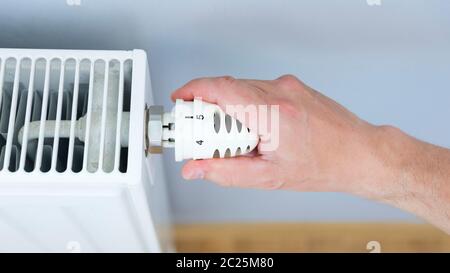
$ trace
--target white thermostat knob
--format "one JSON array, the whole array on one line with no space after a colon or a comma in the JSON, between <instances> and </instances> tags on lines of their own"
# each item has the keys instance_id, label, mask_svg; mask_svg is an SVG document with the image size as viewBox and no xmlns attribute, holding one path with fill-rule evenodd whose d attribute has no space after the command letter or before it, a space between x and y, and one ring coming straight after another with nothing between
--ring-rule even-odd
<instances>
[{"instance_id":1,"label":"white thermostat knob","mask_svg":"<svg viewBox=\"0 0 450 273\"><path fill-rule=\"evenodd\" d=\"M214 104L204 102L195 98L194 101L189 101L177 100L175 105L171 112L165 114L161 106L151 106L147 111L147 135L146 139L147 151L151 153L160 152L162 147L170 147L175 148L175 160L180 161L187 159L199 159L232 157L248 153L254 149L258 143L259 139L258 135L254 133L242 125L239 121L222 111L220 107Z\"/></svg>"}]
</instances>

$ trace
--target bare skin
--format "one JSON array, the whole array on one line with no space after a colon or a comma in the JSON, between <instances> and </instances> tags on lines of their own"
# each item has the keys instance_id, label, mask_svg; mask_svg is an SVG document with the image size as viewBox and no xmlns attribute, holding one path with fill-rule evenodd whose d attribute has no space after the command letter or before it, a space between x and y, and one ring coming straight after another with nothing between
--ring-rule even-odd
<instances>
[{"instance_id":1,"label":"bare skin","mask_svg":"<svg viewBox=\"0 0 450 273\"><path fill-rule=\"evenodd\" d=\"M195 97L200 97L205 101L217 104L226 111L226 105L279 105L280 115L280 143L275 151L265 152L258 149L254 155L223 159L191 160L183 167L182 174L185 179L206 179L223 186L322 192L343 192L383 202L416 214L450 234L450 150L418 140L391 126L375 126L361 119L337 103L309 87L293 76L287 75L270 81L250 80L239 80L227 77L195 79L171 94L173 99L191 100Z\"/></svg>"}]
</instances>

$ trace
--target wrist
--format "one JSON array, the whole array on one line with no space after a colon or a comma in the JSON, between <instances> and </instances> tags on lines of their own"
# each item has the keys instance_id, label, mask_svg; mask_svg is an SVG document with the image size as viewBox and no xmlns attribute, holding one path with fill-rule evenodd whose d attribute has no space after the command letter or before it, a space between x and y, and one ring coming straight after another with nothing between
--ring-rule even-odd
<instances>
[{"instance_id":1,"label":"wrist","mask_svg":"<svg viewBox=\"0 0 450 273\"><path fill-rule=\"evenodd\" d=\"M400 130L391 126L373 126L367 130L365 136L368 140L361 156L355 159L361 167L360 172L352 193L371 199L389 203L395 203L412 195L416 194L417 184L417 169L414 169L414 162L410 159L417 158L418 149L412 138L405 134Z\"/></svg>"},{"instance_id":2,"label":"wrist","mask_svg":"<svg viewBox=\"0 0 450 273\"><path fill-rule=\"evenodd\" d=\"M379 153L387 168L385 176L388 180L380 180L374 184L374 188L379 192L373 196L378 200L395 206L413 213L425 219L446 231L450 233L450 183L450 150L430 144L416 139L392 127L386 127L381 129L381 143Z\"/></svg>"},{"instance_id":3,"label":"wrist","mask_svg":"<svg viewBox=\"0 0 450 273\"><path fill-rule=\"evenodd\" d=\"M441 212L449 209L450 192L448 184L450 179L450 154L449 150L418 140L391 126L376 127L371 147L373 155L373 169L371 177L366 179L366 183L361 188L360 195L386 203L408 211L422 217L439 226L443 226L448 223L449 219L444 219Z\"/></svg>"}]
</instances>

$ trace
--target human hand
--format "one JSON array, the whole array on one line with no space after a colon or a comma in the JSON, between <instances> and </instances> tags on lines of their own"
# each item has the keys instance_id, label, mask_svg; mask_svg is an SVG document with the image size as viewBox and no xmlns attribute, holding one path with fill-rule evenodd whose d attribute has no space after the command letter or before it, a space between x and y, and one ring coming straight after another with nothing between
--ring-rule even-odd
<instances>
[{"instance_id":1,"label":"human hand","mask_svg":"<svg viewBox=\"0 0 450 273\"><path fill-rule=\"evenodd\" d=\"M379 127L370 124L362 120L335 102L307 86L292 75L287 75L271 81L249 80L240 80L227 77L195 79L171 94L173 99L191 100L195 97L200 97L205 101L217 104L225 111L228 105L279 105L279 121L270 121L279 123L279 147L272 151L265 151L259 144L253 156L242 156L234 158L195 160L188 161L181 172L185 179L199 179L204 178L224 186L271 189L285 189L303 191L336 191L357 192L370 189L363 181L370 183L384 174L378 168L381 164L376 154L377 131ZM261 133L257 128L251 128L251 122L242 121L252 130Z\"/></svg>"}]
</instances>

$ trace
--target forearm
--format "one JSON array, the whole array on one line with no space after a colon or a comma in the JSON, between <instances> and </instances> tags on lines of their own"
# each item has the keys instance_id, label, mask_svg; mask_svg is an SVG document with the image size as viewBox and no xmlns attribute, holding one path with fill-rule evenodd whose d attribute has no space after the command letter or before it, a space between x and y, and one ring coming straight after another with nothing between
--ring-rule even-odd
<instances>
[{"instance_id":1,"label":"forearm","mask_svg":"<svg viewBox=\"0 0 450 273\"><path fill-rule=\"evenodd\" d=\"M390 204L413 213L423 218L441 228L450 234L450 150L421 141L409 136L401 131L391 127L379 127L375 143L375 153L379 159L380 171L379 169L380 176L371 181L373 192L366 193L368 197Z\"/></svg>"}]
</instances>

